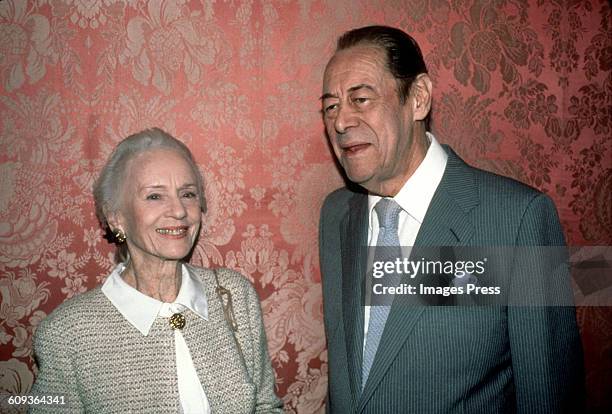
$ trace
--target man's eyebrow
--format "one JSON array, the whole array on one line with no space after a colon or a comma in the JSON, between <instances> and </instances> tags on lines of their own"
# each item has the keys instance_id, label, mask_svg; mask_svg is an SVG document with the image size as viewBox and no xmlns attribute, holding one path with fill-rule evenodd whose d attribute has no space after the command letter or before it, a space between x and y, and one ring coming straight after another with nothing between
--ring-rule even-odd
<instances>
[{"instance_id":1,"label":"man's eyebrow","mask_svg":"<svg viewBox=\"0 0 612 414\"><path fill-rule=\"evenodd\" d=\"M348 89L348 92L351 93L361 89L367 89L371 91L375 91L373 87L367 84L359 84L354 86L353 86ZM330 93L324 93L320 98L320 100L322 100L330 98L338 98L338 96L334 94Z\"/></svg>"},{"instance_id":2,"label":"man's eyebrow","mask_svg":"<svg viewBox=\"0 0 612 414\"><path fill-rule=\"evenodd\" d=\"M374 88L371 86L367 84L358 84L358 85L351 87L348 90L349 93L352 92L362 89L367 89L371 91L374 91Z\"/></svg>"}]
</instances>

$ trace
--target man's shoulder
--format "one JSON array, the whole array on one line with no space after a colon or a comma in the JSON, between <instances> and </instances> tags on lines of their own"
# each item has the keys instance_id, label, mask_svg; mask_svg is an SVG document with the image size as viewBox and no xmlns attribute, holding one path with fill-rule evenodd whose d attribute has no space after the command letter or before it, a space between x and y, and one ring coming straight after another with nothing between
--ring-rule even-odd
<instances>
[{"instance_id":1,"label":"man's shoulder","mask_svg":"<svg viewBox=\"0 0 612 414\"><path fill-rule=\"evenodd\" d=\"M529 204L532 200L538 197L547 197L543 192L527 184L510 177L505 176L492 172L472 167L474 168L479 187L480 197L484 203L491 202L496 204L504 200L513 204L521 203L525 203Z\"/></svg>"},{"instance_id":2,"label":"man's shoulder","mask_svg":"<svg viewBox=\"0 0 612 414\"><path fill-rule=\"evenodd\" d=\"M338 188L327 195L324 202L324 206L330 206L347 203L350 198L354 196L354 192L349 190L347 187L343 186L343 187Z\"/></svg>"},{"instance_id":3,"label":"man's shoulder","mask_svg":"<svg viewBox=\"0 0 612 414\"><path fill-rule=\"evenodd\" d=\"M356 202L367 200L367 194L363 192L357 192L345 187L340 187L326 196L322 208L322 214L328 216L330 215L335 216L340 216L345 214L353 205Z\"/></svg>"},{"instance_id":4,"label":"man's shoulder","mask_svg":"<svg viewBox=\"0 0 612 414\"><path fill-rule=\"evenodd\" d=\"M514 178L498 174L498 173L480 169L475 167L470 167L474 169L477 176L482 187L493 192L511 192L519 196L533 197L543 193L541 191L529 185Z\"/></svg>"},{"instance_id":5,"label":"man's shoulder","mask_svg":"<svg viewBox=\"0 0 612 414\"><path fill-rule=\"evenodd\" d=\"M502 175L473 166L466 163L456 154L452 150L449 154L449 164L446 174L450 174L455 175L453 182L458 185L452 185L453 190L460 193L470 188L470 184L477 191L480 202L487 204L489 203L496 204L509 202L513 204L520 203L529 203L534 199L541 196L547 197L541 191L529 185L514 178Z\"/></svg>"},{"instance_id":6,"label":"man's shoulder","mask_svg":"<svg viewBox=\"0 0 612 414\"><path fill-rule=\"evenodd\" d=\"M551 197L539 190L515 179L479 169L474 169L479 183L480 211L487 210L486 217L498 217L497 224L502 221L518 223L522 223L529 214L539 217L540 223L548 222L552 225L558 225L558 215L555 204Z\"/></svg>"}]
</instances>

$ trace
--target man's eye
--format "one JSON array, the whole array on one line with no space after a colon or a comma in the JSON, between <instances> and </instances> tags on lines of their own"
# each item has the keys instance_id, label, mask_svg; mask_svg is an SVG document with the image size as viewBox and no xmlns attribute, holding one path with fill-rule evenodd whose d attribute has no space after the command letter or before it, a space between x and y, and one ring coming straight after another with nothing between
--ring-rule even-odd
<instances>
[{"instance_id":1,"label":"man's eye","mask_svg":"<svg viewBox=\"0 0 612 414\"><path fill-rule=\"evenodd\" d=\"M152 194L147 195L146 199L149 200L157 200L161 199L161 195L156 193L152 193Z\"/></svg>"},{"instance_id":2,"label":"man's eye","mask_svg":"<svg viewBox=\"0 0 612 414\"><path fill-rule=\"evenodd\" d=\"M334 103L335 104L331 104L324 107L324 112L327 113L328 113L336 109L338 105Z\"/></svg>"},{"instance_id":3,"label":"man's eye","mask_svg":"<svg viewBox=\"0 0 612 414\"><path fill-rule=\"evenodd\" d=\"M197 198L197 193L193 192L189 191L191 192L185 192L183 195L183 197L188 198Z\"/></svg>"},{"instance_id":4,"label":"man's eye","mask_svg":"<svg viewBox=\"0 0 612 414\"><path fill-rule=\"evenodd\" d=\"M362 104L367 102L369 99L370 98L362 97L357 97L356 99L355 97L353 101L358 104Z\"/></svg>"}]
</instances>

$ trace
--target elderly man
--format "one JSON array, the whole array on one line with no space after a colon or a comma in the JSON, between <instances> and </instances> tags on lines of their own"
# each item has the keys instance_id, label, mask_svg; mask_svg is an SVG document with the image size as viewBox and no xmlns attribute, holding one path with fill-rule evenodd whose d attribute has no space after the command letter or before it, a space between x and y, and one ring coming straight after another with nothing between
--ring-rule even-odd
<instances>
[{"instance_id":1,"label":"elderly man","mask_svg":"<svg viewBox=\"0 0 612 414\"><path fill-rule=\"evenodd\" d=\"M519 182L470 167L448 147L440 144L428 130L433 86L417 42L401 30L379 25L351 30L339 38L336 51L325 69L322 100L323 118L331 146L351 185L331 193L323 205L320 224L320 251L324 301L324 318L328 343L329 375L328 413L471 413L492 412L553 413L571 411L580 400L582 384L582 353L574 309L570 306L513 306L509 304L490 306L412 306L393 301L392 305L372 306L362 298L372 294L365 280L368 258L367 246L563 246L564 240L555 208L549 197Z\"/></svg>"}]
</instances>

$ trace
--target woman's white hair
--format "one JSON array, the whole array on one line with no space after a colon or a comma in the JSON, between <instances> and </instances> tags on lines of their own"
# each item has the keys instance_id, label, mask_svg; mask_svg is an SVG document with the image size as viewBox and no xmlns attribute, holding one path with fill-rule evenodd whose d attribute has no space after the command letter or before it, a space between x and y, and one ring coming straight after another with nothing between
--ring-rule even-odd
<instances>
[{"instance_id":1,"label":"woman's white hair","mask_svg":"<svg viewBox=\"0 0 612 414\"><path fill-rule=\"evenodd\" d=\"M206 205L203 188L203 179L190 151L185 144L158 128L151 128L129 136L119 143L112 153L102 169L98 178L94 184L93 190L96 214L103 227L110 228L107 218L109 214L116 212L120 209L121 196L128 165L133 158L141 153L155 149L169 149L175 151L185 159L193 171L200 196L200 204L202 213L206 211Z\"/></svg>"}]
</instances>

